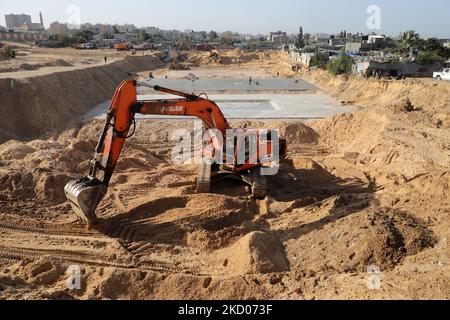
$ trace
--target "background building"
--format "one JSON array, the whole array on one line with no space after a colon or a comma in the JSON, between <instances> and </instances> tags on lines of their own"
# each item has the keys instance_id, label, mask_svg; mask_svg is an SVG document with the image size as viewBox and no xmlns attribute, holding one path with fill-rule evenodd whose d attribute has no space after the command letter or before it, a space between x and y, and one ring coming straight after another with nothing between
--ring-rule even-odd
<instances>
[{"instance_id":1,"label":"background building","mask_svg":"<svg viewBox=\"0 0 450 320\"><path fill-rule=\"evenodd\" d=\"M52 24L51 22L49 29L49 33L54 34L61 34L69 32L69 28L67 24L63 24L59 22L53 22Z\"/></svg>"},{"instance_id":2,"label":"background building","mask_svg":"<svg viewBox=\"0 0 450 320\"><path fill-rule=\"evenodd\" d=\"M268 40L273 43L282 44L287 44L289 40L286 32L278 31L276 32L271 32Z\"/></svg>"},{"instance_id":3,"label":"background building","mask_svg":"<svg viewBox=\"0 0 450 320\"><path fill-rule=\"evenodd\" d=\"M7 29L11 29L18 28L28 23L28 24L32 24L31 16L29 15L23 14L17 15L19 14L7 14L9 15L5 15L5 17L6 25Z\"/></svg>"}]
</instances>

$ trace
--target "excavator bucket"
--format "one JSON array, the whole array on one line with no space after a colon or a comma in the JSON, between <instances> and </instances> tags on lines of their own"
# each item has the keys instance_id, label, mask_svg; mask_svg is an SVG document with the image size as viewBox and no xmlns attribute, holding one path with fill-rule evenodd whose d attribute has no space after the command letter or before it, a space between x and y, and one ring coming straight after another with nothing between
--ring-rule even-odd
<instances>
[{"instance_id":1,"label":"excavator bucket","mask_svg":"<svg viewBox=\"0 0 450 320\"><path fill-rule=\"evenodd\" d=\"M71 205L74 211L82 222L86 224L89 227L97 222L97 218L95 212L97 207L106 194L108 188L102 182L97 179L88 176L88 177L82 179L69 182L65 187L65 194Z\"/></svg>"}]
</instances>

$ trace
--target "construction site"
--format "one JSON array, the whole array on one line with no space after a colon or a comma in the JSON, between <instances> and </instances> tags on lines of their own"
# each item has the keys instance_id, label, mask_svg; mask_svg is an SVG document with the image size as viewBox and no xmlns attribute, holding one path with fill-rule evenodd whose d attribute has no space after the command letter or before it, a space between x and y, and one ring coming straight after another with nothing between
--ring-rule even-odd
<instances>
[{"instance_id":1,"label":"construction site","mask_svg":"<svg viewBox=\"0 0 450 320\"><path fill-rule=\"evenodd\" d=\"M183 67L174 67L159 50L136 55L126 52L92 50L81 52L71 48L49 49L24 46L15 51L15 59L0 60L0 263L0 299L162 299L311 300L338 299L450 299L450 83L428 79L365 79L352 75L333 75L324 70L299 66L284 50L230 50L171 52ZM187 111L191 103L194 109L207 104L215 127L234 128L273 129L280 133L281 159L278 172L263 181L253 176L254 167L248 167L251 183L225 180L206 186L195 163L174 164L172 155L179 141L171 138L174 129L193 131L203 112L194 115ZM123 99L131 99L136 116L122 128L119 119ZM79 270L80 287L67 286L72 270ZM92 161L94 154L103 153L103 163ZM166 100L184 91L183 100ZM104 172L103 181L95 179L97 172ZM110 119L109 107L114 108L114 120ZM124 143L121 154L114 146ZM90 172L89 181L79 182ZM107 142L98 143L100 136Z\"/></svg>"}]
</instances>

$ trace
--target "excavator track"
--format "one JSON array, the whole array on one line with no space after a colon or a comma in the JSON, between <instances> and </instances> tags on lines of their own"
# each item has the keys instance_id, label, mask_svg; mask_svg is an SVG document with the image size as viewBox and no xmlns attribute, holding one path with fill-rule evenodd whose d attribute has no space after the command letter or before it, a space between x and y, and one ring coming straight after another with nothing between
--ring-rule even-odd
<instances>
[{"instance_id":1,"label":"excavator track","mask_svg":"<svg viewBox=\"0 0 450 320\"><path fill-rule=\"evenodd\" d=\"M197 185L197 193L210 193L211 191L212 166L211 162L207 160L204 160L199 166L198 170Z\"/></svg>"},{"instance_id":2,"label":"excavator track","mask_svg":"<svg viewBox=\"0 0 450 320\"><path fill-rule=\"evenodd\" d=\"M256 199L264 199L267 195L268 191L267 176L265 176L261 175L261 168L253 168L250 173L251 177L252 185L252 197Z\"/></svg>"},{"instance_id":3,"label":"excavator track","mask_svg":"<svg viewBox=\"0 0 450 320\"><path fill-rule=\"evenodd\" d=\"M145 248L150 244L142 242L138 243L131 241L124 244L119 241L124 249L130 254L130 261L122 261L92 254L73 252L57 249L34 249L6 246L4 244L0 245L0 261L10 263L14 263L26 260L30 261L34 261L44 257L50 257L70 263L79 264L83 266L104 267L111 267L124 269L161 272L166 273L181 273L186 274L199 275L200 271L187 269L166 263L157 261L141 260L142 254L149 253ZM70 240L77 240L99 242L106 242L118 240L104 235L98 232L85 230L75 231L63 231L56 229L51 229L27 226L20 225L17 221L13 220L9 222L4 221L0 222L0 232L7 232L15 234L19 237L26 235L36 240L42 237L42 239L63 239L67 237Z\"/></svg>"},{"instance_id":4,"label":"excavator track","mask_svg":"<svg viewBox=\"0 0 450 320\"><path fill-rule=\"evenodd\" d=\"M75 230L76 229L68 230L63 230L56 228L52 228L44 227L46 228L30 226L22 225L19 222L12 220L8 221L0 221L0 231L19 231L23 233L30 234L38 235L45 236L43 235L64 236L82 236L86 237L91 236L97 236L97 237L101 236L101 233L85 229L86 228Z\"/></svg>"}]
</instances>

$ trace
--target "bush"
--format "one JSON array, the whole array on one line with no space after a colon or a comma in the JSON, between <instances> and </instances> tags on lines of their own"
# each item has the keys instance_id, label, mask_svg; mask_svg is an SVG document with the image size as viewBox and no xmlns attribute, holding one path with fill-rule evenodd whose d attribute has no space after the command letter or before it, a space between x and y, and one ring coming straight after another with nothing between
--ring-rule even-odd
<instances>
[{"instance_id":1,"label":"bush","mask_svg":"<svg viewBox=\"0 0 450 320\"><path fill-rule=\"evenodd\" d=\"M435 52L431 52L429 51L425 52L421 51L423 52L419 52L416 59L417 63L422 65L438 63L443 62L443 57L439 55Z\"/></svg>"},{"instance_id":2,"label":"bush","mask_svg":"<svg viewBox=\"0 0 450 320\"><path fill-rule=\"evenodd\" d=\"M344 54L341 54L338 59L333 60L329 63L328 64L327 68L330 73L334 75L346 74L350 74L352 72L352 68L354 60L350 57Z\"/></svg>"},{"instance_id":3,"label":"bush","mask_svg":"<svg viewBox=\"0 0 450 320\"><path fill-rule=\"evenodd\" d=\"M313 53L317 51L317 47L313 46L307 46L303 48L302 51L304 53Z\"/></svg>"},{"instance_id":4,"label":"bush","mask_svg":"<svg viewBox=\"0 0 450 320\"><path fill-rule=\"evenodd\" d=\"M310 66L313 67L317 67L323 69L325 69L327 66L329 59L329 57L323 53L318 53L312 57L310 62Z\"/></svg>"}]
</instances>

